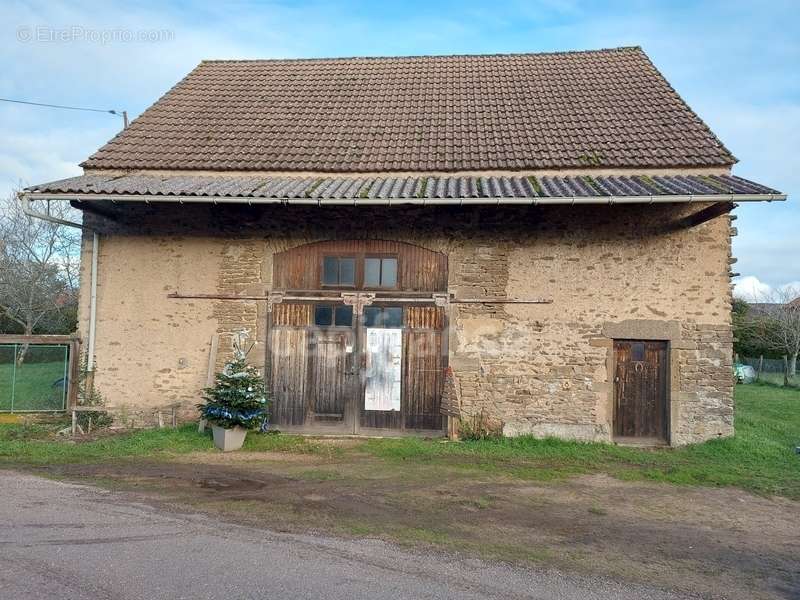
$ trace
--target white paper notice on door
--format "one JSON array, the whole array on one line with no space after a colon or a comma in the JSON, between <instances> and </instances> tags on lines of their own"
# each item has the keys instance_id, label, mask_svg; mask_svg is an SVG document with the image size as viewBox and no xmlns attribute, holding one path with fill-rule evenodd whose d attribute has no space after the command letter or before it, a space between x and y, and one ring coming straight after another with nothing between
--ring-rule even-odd
<instances>
[{"instance_id":1,"label":"white paper notice on door","mask_svg":"<svg viewBox=\"0 0 800 600\"><path fill-rule=\"evenodd\" d=\"M402 329L367 328L366 333L366 377L365 410L386 411L399 411L401 406L402 334Z\"/></svg>"}]
</instances>

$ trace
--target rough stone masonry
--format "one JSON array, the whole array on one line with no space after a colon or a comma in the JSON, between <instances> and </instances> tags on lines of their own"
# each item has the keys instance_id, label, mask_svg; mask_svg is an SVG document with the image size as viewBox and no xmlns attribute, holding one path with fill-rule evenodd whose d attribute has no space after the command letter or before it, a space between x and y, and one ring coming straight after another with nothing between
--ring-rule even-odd
<instances>
[{"instance_id":1,"label":"rough stone masonry","mask_svg":"<svg viewBox=\"0 0 800 600\"><path fill-rule=\"evenodd\" d=\"M611 439L613 339L649 339L669 342L669 404L671 444L678 445L733 434L732 346L729 269L731 225L727 214L695 227L667 232L664 226L699 207L673 204L557 207L264 207L152 204L136 204L115 207L121 216L116 222L85 212L86 223L101 231L96 340L96 384L112 406L137 409L181 401L190 415L205 385L212 336L219 335L218 367L226 360L233 331L248 328L258 343L250 359L261 365L266 359L266 301L260 300L168 299L169 292L264 296L272 288L272 254L298 245L326 239L389 239L412 243L447 254L449 291L459 297L548 298L553 303L449 305L449 363L455 373L463 415L485 414L511 435L529 433L587 440ZM85 337L88 321L88 292L84 286L81 299L81 331ZM89 265L90 241L84 240L85 265Z\"/></svg>"}]
</instances>

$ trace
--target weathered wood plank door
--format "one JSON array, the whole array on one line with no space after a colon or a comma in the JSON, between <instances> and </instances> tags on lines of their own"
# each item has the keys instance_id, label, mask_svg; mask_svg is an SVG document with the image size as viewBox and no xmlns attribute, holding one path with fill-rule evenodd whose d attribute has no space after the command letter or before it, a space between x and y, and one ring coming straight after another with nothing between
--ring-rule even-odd
<instances>
[{"instance_id":1,"label":"weathered wood plank door","mask_svg":"<svg viewBox=\"0 0 800 600\"><path fill-rule=\"evenodd\" d=\"M312 330L309 345L309 366L307 394L308 399L307 414L309 422L351 423L351 410L347 402L353 396L352 379L353 372L351 363L353 342L353 331L331 330Z\"/></svg>"},{"instance_id":2,"label":"weathered wood plank door","mask_svg":"<svg viewBox=\"0 0 800 600\"><path fill-rule=\"evenodd\" d=\"M446 420L439 412L447 357L445 309L434 305L447 290L447 255L407 243L386 240L358 239L315 242L276 253L273 265L273 296L280 299L270 304L268 363L273 400L273 422L284 428L356 434L363 428L374 430L396 429L441 430Z\"/></svg>"},{"instance_id":3,"label":"weathered wood plank door","mask_svg":"<svg viewBox=\"0 0 800 600\"><path fill-rule=\"evenodd\" d=\"M316 424L340 426L343 432L352 431L354 408L352 404L354 375L353 362L353 331L346 328L319 328L312 325L313 305L286 303L273 306L269 336L269 364L270 388L273 396L271 421L277 425L288 427L301 427Z\"/></svg>"},{"instance_id":4,"label":"weathered wood plank door","mask_svg":"<svg viewBox=\"0 0 800 600\"><path fill-rule=\"evenodd\" d=\"M667 397L668 349L666 341L614 341L615 364L614 391L614 435L620 437L655 438L668 441L668 406Z\"/></svg>"},{"instance_id":5,"label":"weathered wood plank door","mask_svg":"<svg viewBox=\"0 0 800 600\"><path fill-rule=\"evenodd\" d=\"M271 422L281 425L300 426L304 424L306 417L306 401L308 350L308 333L306 326L310 321L310 306L285 304L278 306L272 315L272 322L269 333L269 378L272 397Z\"/></svg>"},{"instance_id":6,"label":"weathered wood plank door","mask_svg":"<svg viewBox=\"0 0 800 600\"><path fill-rule=\"evenodd\" d=\"M406 327L404 345L403 383L404 425L409 429L439 430L443 427L444 419L441 413L441 400L444 384L444 371L446 366L445 313L441 307L409 307L406 311Z\"/></svg>"}]
</instances>

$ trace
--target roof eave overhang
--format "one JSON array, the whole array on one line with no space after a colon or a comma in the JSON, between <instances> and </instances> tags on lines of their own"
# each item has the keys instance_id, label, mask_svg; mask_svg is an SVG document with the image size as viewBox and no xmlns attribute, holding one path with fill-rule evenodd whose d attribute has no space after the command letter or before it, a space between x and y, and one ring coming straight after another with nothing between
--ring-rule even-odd
<instances>
[{"instance_id":1,"label":"roof eave overhang","mask_svg":"<svg viewBox=\"0 0 800 600\"><path fill-rule=\"evenodd\" d=\"M508 197L414 198L315 198L216 196L133 194L57 193L24 191L19 196L31 201L40 200L61 200L81 202L89 201L161 203L243 204L256 205L273 204L331 206L380 206L403 205L439 206L486 205L593 205L713 202L761 202L786 201L787 194L716 194L609 196Z\"/></svg>"}]
</instances>

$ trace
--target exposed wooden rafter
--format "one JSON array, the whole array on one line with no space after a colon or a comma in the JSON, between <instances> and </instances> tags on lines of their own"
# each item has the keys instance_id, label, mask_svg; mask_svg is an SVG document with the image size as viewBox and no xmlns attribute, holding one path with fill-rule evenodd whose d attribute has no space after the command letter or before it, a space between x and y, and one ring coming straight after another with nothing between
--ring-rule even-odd
<instances>
[{"instance_id":1,"label":"exposed wooden rafter","mask_svg":"<svg viewBox=\"0 0 800 600\"><path fill-rule=\"evenodd\" d=\"M666 230L671 231L695 227L730 212L738 205L732 202L718 202L691 214L668 225Z\"/></svg>"}]
</instances>

